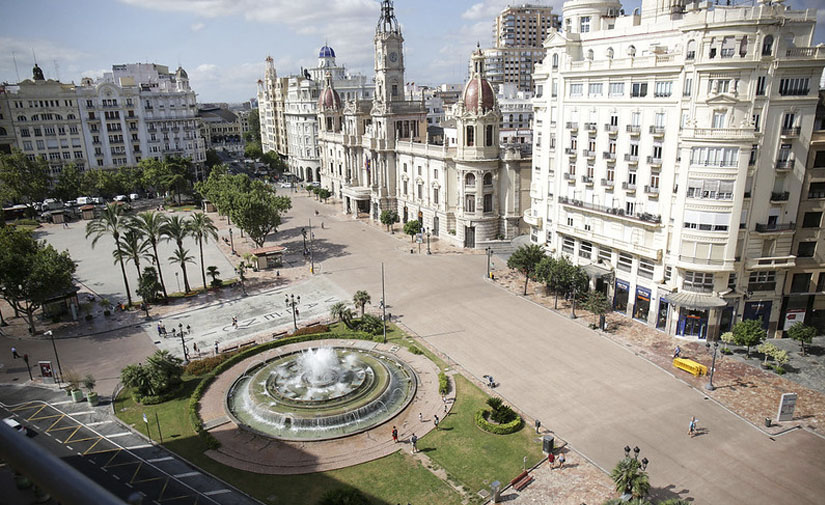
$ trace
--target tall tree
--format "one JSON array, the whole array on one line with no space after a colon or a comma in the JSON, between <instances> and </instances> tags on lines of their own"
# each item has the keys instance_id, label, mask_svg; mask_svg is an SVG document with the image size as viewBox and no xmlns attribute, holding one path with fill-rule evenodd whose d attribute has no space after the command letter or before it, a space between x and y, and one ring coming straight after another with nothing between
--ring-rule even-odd
<instances>
[{"instance_id":1,"label":"tall tree","mask_svg":"<svg viewBox=\"0 0 825 505\"><path fill-rule=\"evenodd\" d=\"M120 248L113 250L113 256L116 262L124 260L133 262L137 271L138 278L141 278L141 259L150 258L151 245L140 230L134 226L134 221L130 221L130 227L120 237Z\"/></svg>"},{"instance_id":2,"label":"tall tree","mask_svg":"<svg viewBox=\"0 0 825 505\"><path fill-rule=\"evenodd\" d=\"M353 303L361 309L361 315L363 318L365 311L365 305L371 303L371 298L367 291L359 290L354 294L353 299Z\"/></svg>"},{"instance_id":3,"label":"tall tree","mask_svg":"<svg viewBox=\"0 0 825 505\"><path fill-rule=\"evenodd\" d=\"M507 262L507 266L520 272L525 275L524 295L526 296L529 278L533 275L538 264L546 256L540 246L533 244L528 244L520 247L513 252Z\"/></svg>"},{"instance_id":4,"label":"tall tree","mask_svg":"<svg viewBox=\"0 0 825 505\"><path fill-rule=\"evenodd\" d=\"M584 305L585 309L600 317L599 318L599 328L604 331L605 328L605 315L611 310L611 305L608 299L602 292L597 291L593 291L588 294Z\"/></svg>"},{"instance_id":5,"label":"tall tree","mask_svg":"<svg viewBox=\"0 0 825 505\"><path fill-rule=\"evenodd\" d=\"M157 268L157 272L163 292L164 298L168 298L167 292L163 278L160 261L157 249L158 242L164 237L163 232L163 227L168 219L164 214L153 211L147 211L139 214L132 221L133 226L139 229L152 248L154 263Z\"/></svg>"},{"instance_id":6,"label":"tall tree","mask_svg":"<svg viewBox=\"0 0 825 505\"><path fill-rule=\"evenodd\" d=\"M145 267L143 273L140 275L136 292L142 299L146 303L153 303L158 300L158 296L161 291L161 286L158 280L157 272L154 267Z\"/></svg>"},{"instance_id":7,"label":"tall tree","mask_svg":"<svg viewBox=\"0 0 825 505\"><path fill-rule=\"evenodd\" d=\"M81 194L81 188L82 172L74 163L70 163L63 167L57 179L51 192L52 197L65 201L76 199Z\"/></svg>"},{"instance_id":8,"label":"tall tree","mask_svg":"<svg viewBox=\"0 0 825 505\"><path fill-rule=\"evenodd\" d=\"M800 342L802 355L805 356L805 343L810 344L815 336L817 332L815 327L805 325L801 320L791 326L788 330L788 336L792 339Z\"/></svg>"},{"instance_id":9,"label":"tall tree","mask_svg":"<svg viewBox=\"0 0 825 505\"><path fill-rule=\"evenodd\" d=\"M762 318L739 321L732 328L735 344L746 346L746 357L749 358L749 352L751 347L757 345L765 339L767 334L762 325Z\"/></svg>"},{"instance_id":10,"label":"tall tree","mask_svg":"<svg viewBox=\"0 0 825 505\"><path fill-rule=\"evenodd\" d=\"M188 294L191 290L186 267L186 263L194 263L194 257L190 255L188 250L183 248L180 244L174 251L173 255L169 257L169 261L174 264L175 263L179 264L183 274L185 291Z\"/></svg>"},{"instance_id":11,"label":"tall tree","mask_svg":"<svg viewBox=\"0 0 825 505\"><path fill-rule=\"evenodd\" d=\"M391 227L393 224L398 222L399 218L397 211L391 209L389 210L385 210L381 212L380 217L380 222L386 226L388 231L391 231Z\"/></svg>"},{"instance_id":12,"label":"tall tree","mask_svg":"<svg viewBox=\"0 0 825 505\"><path fill-rule=\"evenodd\" d=\"M125 215L122 206L111 203L106 205L100 216L89 222L86 227L86 239L93 235L92 246L93 248L101 237L105 235L110 235L114 241L118 257L126 292L128 303L131 307L132 301L131 294L126 273L121 246L120 236L128 229L129 221Z\"/></svg>"},{"instance_id":13,"label":"tall tree","mask_svg":"<svg viewBox=\"0 0 825 505\"><path fill-rule=\"evenodd\" d=\"M32 236L30 232L12 227L1 227L0 232L0 287L4 297L16 310L25 313L32 335L36 332L34 313L47 300L55 295L67 292L73 285L72 275L77 267L67 251L59 253L52 246L42 242L38 243Z\"/></svg>"},{"instance_id":14,"label":"tall tree","mask_svg":"<svg viewBox=\"0 0 825 505\"><path fill-rule=\"evenodd\" d=\"M254 181L249 192L237 194L235 201L232 216L237 225L244 230L258 247L263 246L268 235L276 231L281 222L281 215L291 208L291 201L288 197L276 195L273 190L261 181Z\"/></svg>"},{"instance_id":15,"label":"tall tree","mask_svg":"<svg viewBox=\"0 0 825 505\"><path fill-rule=\"evenodd\" d=\"M8 202L30 204L44 199L48 195L50 182L50 171L47 162L38 156L35 160L30 160L20 151L15 149L11 154L0 154L0 202Z\"/></svg>"},{"instance_id":16,"label":"tall tree","mask_svg":"<svg viewBox=\"0 0 825 505\"><path fill-rule=\"evenodd\" d=\"M403 230L405 234L411 235L411 243L414 239L415 235L421 231L421 223L417 220L411 220L404 224Z\"/></svg>"},{"instance_id":17,"label":"tall tree","mask_svg":"<svg viewBox=\"0 0 825 505\"><path fill-rule=\"evenodd\" d=\"M218 240L217 228L210 217L203 213L199 212L192 215L191 220L188 222L190 234L195 238L198 243L199 249L201 270L204 289L208 288L206 281L206 272L203 254L203 246L204 242L208 242L210 238L216 241Z\"/></svg>"},{"instance_id":18,"label":"tall tree","mask_svg":"<svg viewBox=\"0 0 825 505\"><path fill-rule=\"evenodd\" d=\"M346 325L349 329L353 329L352 320L352 314L350 310L344 302L337 302L330 307L330 316L335 319L338 319Z\"/></svg>"},{"instance_id":19,"label":"tall tree","mask_svg":"<svg viewBox=\"0 0 825 505\"><path fill-rule=\"evenodd\" d=\"M144 158L139 162L139 166L142 172L142 182L144 187L151 188L156 192L160 194L164 194L169 190L168 181L172 174L169 166L161 160L153 158Z\"/></svg>"}]
</instances>

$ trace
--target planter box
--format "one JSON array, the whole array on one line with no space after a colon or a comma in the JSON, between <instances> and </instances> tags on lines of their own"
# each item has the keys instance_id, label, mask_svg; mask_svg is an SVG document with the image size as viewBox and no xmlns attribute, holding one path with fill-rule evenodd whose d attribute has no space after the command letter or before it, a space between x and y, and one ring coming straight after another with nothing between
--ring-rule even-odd
<instances>
[{"instance_id":1,"label":"planter box","mask_svg":"<svg viewBox=\"0 0 825 505\"><path fill-rule=\"evenodd\" d=\"M70 392L70 395L72 399L75 403L77 403L81 402L84 398L84 396L81 390L74 390Z\"/></svg>"},{"instance_id":2,"label":"planter box","mask_svg":"<svg viewBox=\"0 0 825 505\"><path fill-rule=\"evenodd\" d=\"M99 398L97 393L95 392L89 392L86 397L87 397L87 402L92 406L97 406L99 402Z\"/></svg>"}]
</instances>

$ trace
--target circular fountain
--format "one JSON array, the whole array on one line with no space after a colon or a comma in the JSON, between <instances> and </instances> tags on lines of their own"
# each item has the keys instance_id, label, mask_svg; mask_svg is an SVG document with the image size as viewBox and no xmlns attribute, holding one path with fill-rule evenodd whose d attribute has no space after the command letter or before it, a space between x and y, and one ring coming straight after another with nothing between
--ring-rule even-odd
<instances>
[{"instance_id":1,"label":"circular fountain","mask_svg":"<svg viewBox=\"0 0 825 505\"><path fill-rule=\"evenodd\" d=\"M263 435L293 441L333 439L365 431L392 418L410 403L416 392L416 378L409 366L394 357L374 351L343 347L321 347L277 356L249 367L230 387L226 396L226 411L239 426Z\"/></svg>"}]
</instances>

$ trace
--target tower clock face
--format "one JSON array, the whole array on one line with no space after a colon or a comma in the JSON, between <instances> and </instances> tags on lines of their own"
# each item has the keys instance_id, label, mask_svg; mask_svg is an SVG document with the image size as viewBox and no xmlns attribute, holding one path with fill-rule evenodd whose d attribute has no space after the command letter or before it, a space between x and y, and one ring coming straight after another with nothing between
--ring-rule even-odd
<instances>
[{"instance_id":1,"label":"tower clock face","mask_svg":"<svg viewBox=\"0 0 825 505\"><path fill-rule=\"evenodd\" d=\"M396 62L398 58L398 54L395 52L390 52L389 55L389 60L392 62Z\"/></svg>"}]
</instances>

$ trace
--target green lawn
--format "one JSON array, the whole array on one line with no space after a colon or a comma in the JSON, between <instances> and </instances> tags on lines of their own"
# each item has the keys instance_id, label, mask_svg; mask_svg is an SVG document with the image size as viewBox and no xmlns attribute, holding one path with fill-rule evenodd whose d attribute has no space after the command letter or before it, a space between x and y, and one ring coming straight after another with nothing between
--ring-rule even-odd
<instances>
[{"instance_id":1,"label":"green lawn","mask_svg":"<svg viewBox=\"0 0 825 505\"><path fill-rule=\"evenodd\" d=\"M532 466L543 457L540 443L534 433L526 426L518 432L508 435L496 435L485 432L476 427L473 413L484 406L488 396L460 375L453 376L457 400L450 413L439 425L439 430L430 432L419 441L418 446L435 462L444 468L452 478L465 485L471 493L475 493L484 488L489 489L489 484L496 480L504 483L508 482L520 473L523 467L523 459L526 455L528 467Z\"/></svg>"}]
</instances>

